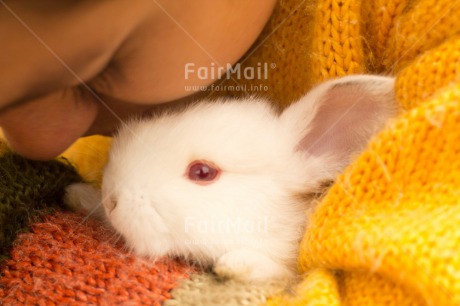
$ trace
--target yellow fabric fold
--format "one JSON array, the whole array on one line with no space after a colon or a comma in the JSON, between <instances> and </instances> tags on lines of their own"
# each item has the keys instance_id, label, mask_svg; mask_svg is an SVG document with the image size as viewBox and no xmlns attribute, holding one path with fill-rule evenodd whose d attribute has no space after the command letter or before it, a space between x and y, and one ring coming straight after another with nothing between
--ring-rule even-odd
<instances>
[{"instance_id":1,"label":"yellow fabric fold","mask_svg":"<svg viewBox=\"0 0 460 306\"><path fill-rule=\"evenodd\" d=\"M270 305L282 305L305 306L320 306L324 305L333 306L339 306L341 298L339 292L338 284L334 273L326 269L312 269L303 276L303 280L297 285L295 290L296 294L295 296L278 296L270 300L267 304Z\"/></svg>"},{"instance_id":2,"label":"yellow fabric fold","mask_svg":"<svg viewBox=\"0 0 460 306\"><path fill-rule=\"evenodd\" d=\"M407 112L399 117L374 139L367 149L341 176L315 211L302 242L299 259L299 270L304 273L319 268L340 272L336 278L343 305L456 305L460 303L460 231L456 228L460 218L460 50L457 32L460 28L460 4L449 1L372 1L363 6L362 19L359 23L368 26L360 30L364 41L373 43L365 49L366 72L392 72L397 77L396 90L398 101ZM325 299L323 292L314 297L310 296L308 303ZM286 297L279 305L297 305ZM315 32L313 40L324 40L323 33ZM305 294L298 289L296 299ZM334 15L334 7L330 6L330 15ZM324 75L317 75L318 80Z\"/></svg>"},{"instance_id":3,"label":"yellow fabric fold","mask_svg":"<svg viewBox=\"0 0 460 306\"><path fill-rule=\"evenodd\" d=\"M456 305L460 303L460 254L457 249L460 244L460 231L458 227L460 218L460 85L452 88L430 102L405 114L374 140L368 150L342 175L316 210L311 220L310 226L302 242L299 264L301 272L318 267L351 272L365 271L378 277L383 277L423 297L427 304L442 305ZM359 283L351 276L354 286L341 288L345 295L348 290L358 290L362 297L370 283L366 281ZM369 296L366 304L362 302L356 305L374 305L376 296Z\"/></svg>"},{"instance_id":4,"label":"yellow fabric fold","mask_svg":"<svg viewBox=\"0 0 460 306\"><path fill-rule=\"evenodd\" d=\"M62 154L66 158L76 167L76 169L85 181L92 184L96 187L100 187L102 179L103 170L108 160L108 152L110 148L112 140L110 137L100 136L93 136L89 137L81 138Z\"/></svg>"}]
</instances>

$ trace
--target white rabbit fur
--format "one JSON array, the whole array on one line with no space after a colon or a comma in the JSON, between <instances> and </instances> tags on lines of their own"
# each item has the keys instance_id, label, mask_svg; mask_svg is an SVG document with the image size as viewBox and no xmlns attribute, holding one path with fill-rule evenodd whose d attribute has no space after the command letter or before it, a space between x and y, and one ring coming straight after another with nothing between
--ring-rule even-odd
<instances>
[{"instance_id":1,"label":"white rabbit fur","mask_svg":"<svg viewBox=\"0 0 460 306\"><path fill-rule=\"evenodd\" d=\"M394 113L393 79L379 76L351 76L323 83L279 114L266 101L255 99L200 102L179 112L170 112L148 120L133 120L121 129L115 138L103 179L102 196L106 216L115 229L124 237L128 246L138 254L154 258L167 255L184 257L203 265L210 265L218 275L253 281L259 281L292 276L295 271L298 246L307 221L307 212L313 206L301 196L318 192L323 182L332 180L366 145L372 135L376 133ZM199 185L189 179L186 174L187 165L196 160L210 161L221 169L221 176L211 184ZM79 194L83 199L86 186L75 185L68 189L69 196ZM83 204L88 210L95 206L94 194L90 192L93 204ZM67 202L76 202L75 196Z\"/></svg>"}]
</instances>

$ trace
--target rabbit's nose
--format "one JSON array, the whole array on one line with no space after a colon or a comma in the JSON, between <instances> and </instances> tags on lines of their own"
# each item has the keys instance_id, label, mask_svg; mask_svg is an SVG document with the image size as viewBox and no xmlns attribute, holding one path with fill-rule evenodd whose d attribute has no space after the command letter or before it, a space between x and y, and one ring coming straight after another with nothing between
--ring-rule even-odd
<instances>
[{"instance_id":1,"label":"rabbit's nose","mask_svg":"<svg viewBox=\"0 0 460 306\"><path fill-rule=\"evenodd\" d=\"M108 198L110 199L106 199L103 204L107 211L110 213L115 209L117 205L117 201L113 198Z\"/></svg>"}]
</instances>

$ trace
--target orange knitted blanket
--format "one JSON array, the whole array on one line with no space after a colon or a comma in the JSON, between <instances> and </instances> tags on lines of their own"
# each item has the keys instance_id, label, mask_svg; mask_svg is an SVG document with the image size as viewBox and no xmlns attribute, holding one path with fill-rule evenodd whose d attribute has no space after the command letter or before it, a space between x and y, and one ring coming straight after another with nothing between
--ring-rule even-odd
<instances>
[{"instance_id":1,"label":"orange knitted blanket","mask_svg":"<svg viewBox=\"0 0 460 306\"><path fill-rule=\"evenodd\" d=\"M193 272L194 268L173 260L160 260L154 263L135 257L125 251L120 243L116 243L114 234L97 221L87 220L82 216L70 213L57 213L45 217L44 221L33 225L30 233L20 235L11 253L11 257L3 268L0 283L0 300L2 305L152 305L159 305L170 297L169 291L177 286L178 282Z\"/></svg>"},{"instance_id":2,"label":"orange knitted blanket","mask_svg":"<svg viewBox=\"0 0 460 306\"><path fill-rule=\"evenodd\" d=\"M267 85L268 91L263 93L281 106L286 106L306 92L315 84L330 78L357 73L390 74L396 77L397 101L406 110L393 124L374 138L366 150L338 179L315 210L303 238L299 255L299 271L302 281L290 292L282 292L272 287L242 286L236 283L217 284L208 273L170 259L153 263L129 255L92 221L83 222L82 217L71 213L59 213L32 227L32 232L20 236L2 273L0 299L5 304L102 304L150 304L167 300L166 305L218 305L267 303L274 305L460 305L460 232L457 228L460 218L460 1L443 0L280 0L271 19L256 43L240 61L243 67L257 67L258 63L275 63L268 79L240 79L241 85ZM87 180L99 180L110 140L97 137L80 141L66 153ZM244 95L221 88L212 95ZM221 84L235 85L231 78Z\"/></svg>"}]
</instances>

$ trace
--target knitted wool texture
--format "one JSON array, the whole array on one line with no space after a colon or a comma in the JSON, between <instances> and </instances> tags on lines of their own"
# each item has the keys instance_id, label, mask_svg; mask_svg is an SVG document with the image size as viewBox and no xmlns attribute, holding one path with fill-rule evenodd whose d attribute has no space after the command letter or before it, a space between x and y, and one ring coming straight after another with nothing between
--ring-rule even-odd
<instances>
[{"instance_id":1,"label":"knitted wool texture","mask_svg":"<svg viewBox=\"0 0 460 306\"><path fill-rule=\"evenodd\" d=\"M170 297L169 291L176 286L179 280L187 277L195 269L183 263L172 260L159 260L155 262L144 260L126 252L121 245L113 243L115 235L96 220L87 220L83 216L67 213L57 213L44 217L43 222L32 225L32 232L20 235L8 261L3 269L0 281L0 301L2 305L149 305L159 305Z\"/></svg>"},{"instance_id":2,"label":"knitted wool texture","mask_svg":"<svg viewBox=\"0 0 460 306\"><path fill-rule=\"evenodd\" d=\"M406 111L371 141L370 145L338 179L314 212L302 241L299 256L299 271L303 278L292 294L277 294L268 303L272 305L456 305L460 303L460 256L458 252L460 233L457 228L460 218L460 53L460 0L279 0L271 19L254 45L241 60L242 67L257 67L258 63L273 63L268 79L237 79L238 83L246 86L246 91L229 91L223 87L209 96L230 95L244 97L253 85L268 86L268 91L259 92L284 107L305 93L314 85L330 78L358 73L382 73L396 76L396 93L398 102ZM65 154L76 163L84 177L98 179L110 140L95 138L80 142ZM204 279L196 277L183 282L171 293L176 305L186 305L181 301L190 301L190 288L199 288ZM201 305L199 296L194 290L191 304ZM234 78L219 83L223 85L236 85Z\"/></svg>"},{"instance_id":3,"label":"knitted wool texture","mask_svg":"<svg viewBox=\"0 0 460 306\"><path fill-rule=\"evenodd\" d=\"M69 163L64 160L44 162L28 160L17 155L8 150L3 142L0 143L0 253L2 257L6 255L17 233L24 231L29 223L34 219L45 213L56 209L60 207L57 200L62 198L64 187L72 183L80 182L81 178Z\"/></svg>"}]
</instances>

